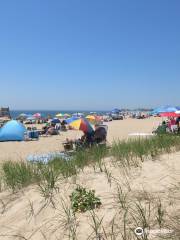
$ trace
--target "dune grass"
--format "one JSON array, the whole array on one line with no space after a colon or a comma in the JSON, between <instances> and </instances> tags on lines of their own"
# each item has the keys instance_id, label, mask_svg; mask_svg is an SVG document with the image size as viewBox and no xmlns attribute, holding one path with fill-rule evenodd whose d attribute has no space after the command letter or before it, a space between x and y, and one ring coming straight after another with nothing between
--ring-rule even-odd
<instances>
[{"instance_id":1,"label":"dune grass","mask_svg":"<svg viewBox=\"0 0 180 240\"><path fill-rule=\"evenodd\" d=\"M140 163L149 158L154 158L161 154L165 153L169 153L173 151L179 151L180 149L180 136L170 135L161 135L150 138L144 138L146 139L141 138L130 140L132 139L125 141L126 140L115 142L112 145L111 151L111 155L115 157L117 161L118 161L125 167L136 166L134 167L139 166Z\"/></svg>"},{"instance_id":2,"label":"dune grass","mask_svg":"<svg viewBox=\"0 0 180 240\"><path fill-rule=\"evenodd\" d=\"M126 141L119 141L112 144L111 148L107 148L103 146L95 146L89 149L78 151L73 155L72 159L66 161L60 158L55 158L47 164L39 163L14 162L10 161L2 163L2 175L3 185L5 185L14 192L31 184L37 184L40 192L45 200L51 200L53 196L54 191L58 191L58 184L59 179L63 179L78 175L87 166L94 166L99 172L103 172L107 178L109 184L111 185L112 178L111 173L103 160L104 158L109 156L113 157L113 161L117 162L124 169L134 167L139 167L144 160L157 158L156 157L161 154L180 150L180 136L168 135L164 135L145 139L140 138ZM144 191L136 197L131 191L131 188L128 182L129 175L124 175L122 183L117 182L117 188L115 196L118 210L109 226L109 230L103 227L103 216L99 217L95 211L90 211L90 226L92 230L91 236L89 236L89 239L108 239L115 240L120 238L124 240L137 239L149 240L149 236L145 234L140 238L134 234L134 228L141 226L145 229L150 229L151 226L156 227L163 228L165 223L165 209L160 198L154 203L154 199ZM66 202L63 202L63 221L62 225L69 239L78 240L78 222L72 210L72 207L68 206ZM179 234L179 216L171 218L170 227L175 230L173 234ZM29 202L31 215L34 215L33 203ZM4 205L3 201L0 205ZM175 237L172 239L179 239Z\"/></svg>"},{"instance_id":3,"label":"dune grass","mask_svg":"<svg viewBox=\"0 0 180 240\"><path fill-rule=\"evenodd\" d=\"M19 162L7 161L2 164L2 170L3 180L6 186L13 191L20 189L29 185L33 183L37 183L40 187L43 193L52 191L49 189L54 189L59 177L66 178L76 175L81 171L87 166L89 165L93 166L97 168L102 172L106 172L106 168L104 165L103 159L108 156L114 157L114 161L117 161L121 166L125 168L136 167L140 166L141 162L147 160L145 159L154 158L161 154L180 150L180 136L170 135L162 135L144 139L140 138L131 140L114 142L110 148L103 146L95 146L89 149L78 151L73 155L71 160L66 161L60 158L56 158L47 164L39 163L33 163Z\"/></svg>"}]
</instances>

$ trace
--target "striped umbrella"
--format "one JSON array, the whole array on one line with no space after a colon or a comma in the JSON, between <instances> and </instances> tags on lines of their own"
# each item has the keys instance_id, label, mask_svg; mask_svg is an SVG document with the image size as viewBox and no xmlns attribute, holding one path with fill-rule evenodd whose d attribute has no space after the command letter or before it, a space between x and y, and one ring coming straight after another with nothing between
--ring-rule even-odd
<instances>
[{"instance_id":1,"label":"striped umbrella","mask_svg":"<svg viewBox=\"0 0 180 240\"><path fill-rule=\"evenodd\" d=\"M94 131L91 125L87 119L83 118L78 118L80 119L77 119L73 121L69 124L70 126L78 130L80 130L84 132L85 133L90 133Z\"/></svg>"}]
</instances>

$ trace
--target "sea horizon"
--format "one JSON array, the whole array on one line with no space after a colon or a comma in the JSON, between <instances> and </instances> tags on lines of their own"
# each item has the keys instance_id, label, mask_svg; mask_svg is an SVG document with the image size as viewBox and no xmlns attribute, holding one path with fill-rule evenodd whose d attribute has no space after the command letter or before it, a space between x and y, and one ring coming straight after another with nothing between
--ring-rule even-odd
<instances>
[{"instance_id":1,"label":"sea horizon","mask_svg":"<svg viewBox=\"0 0 180 240\"><path fill-rule=\"evenodd\" d=\"M12 118L16 118L22 113L29 114L29 115L31 114L40 113L43 115L41 116L45 116L49 115L54 116L58 113L66 113L71 114L81 112L87 114L85 113L95 112L101 114L110 112L111 110L108 111L104 110L50 110L46 109L48 110L43 110L39 109L31 110L21 109L23 110L10 110L10 114Z\"/></svg>"}]
</instances>

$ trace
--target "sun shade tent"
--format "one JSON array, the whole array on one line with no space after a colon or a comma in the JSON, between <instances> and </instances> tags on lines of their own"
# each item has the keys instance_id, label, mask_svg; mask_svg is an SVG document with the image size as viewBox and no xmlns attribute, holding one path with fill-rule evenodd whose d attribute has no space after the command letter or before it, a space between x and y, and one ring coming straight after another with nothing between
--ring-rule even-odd
<instances>
[{"instance_id":1,"label":"sun shade tent","mask_svg":"<svg viewBox=\"0 0 180 240\"><path fill-rule=\"evenodd\" d=\"M8 122L0 129L0 139L1 143L3 141L22 141L24 140L24 136L26 132L26 129L23 124L19 123L18 121L12 120Z\"/></svg>"}]
</instances>

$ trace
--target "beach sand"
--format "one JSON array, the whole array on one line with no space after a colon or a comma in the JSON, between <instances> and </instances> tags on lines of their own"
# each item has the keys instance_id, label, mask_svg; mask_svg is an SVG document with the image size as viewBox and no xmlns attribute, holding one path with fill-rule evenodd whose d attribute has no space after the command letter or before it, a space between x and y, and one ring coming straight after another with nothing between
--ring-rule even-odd
<instances>
[{"instance_id":1,"label":"beach sand","mask_svg":"<svg viewBox=\"0 0 180 240\"><path fill-rule=\"evenodd\" d=\"M65 215L62 209L62 198L66 204L69 204L69 196L78 183L83 186L96 191L96 195L100 197L102 201L102 206L95 211L100 220L102 217L102 223L105 231L110 232L113 219L114 219L119 228L123 222L123 209L120 210L117 201L117 182L113 180L110 184L105 173L87 166L84 171L77 176L77 178L72 177L58 182L58 190L55 194L55 208L50 204L46 206L37 186L30 186L22 190L15 194L11 194L8 190L0 193L0 239L5 240L13 239L14 240L18 239L41 240L64 240L69 239L67 235L67 230L69 225L65 225L66 221ZM141 168L134 168L130 169L127 176L119 167L113 165L110 158L106 158L104 161L113 179L117 179L123 191L128 194L127 201L132 203L136 200L146 203L149 198L158 204L158 199L161 199L167 223L172 226L168 216L172 216L176 219L180 214L180 195L179 191L180 181L180 152L166 154L156 159L143 162ZM4 155L3 161L10 153L11 158L19 153L23 157L30 153L58 150L61 149L61 143L71 132L71 137L75 136L78 132L71 131L62 135L43 139L37 142L15 143L3 143L1 147L1 155ZM115 121L108 123L109 128L108 137L109 142L119 139L127 138L129 133L151 133L153 127L157 126L161 119L152 118L143 120L127 119L123 121ZM91 235L90 239L94 239L92 234L92 219L89 212L76 214L78 240L86 240ZM155 217L158 213L154 212L155 207L152 202L151 211L151 215ZM147 239L160 240L158 236ZM153 225L154 229L160 229L157 224ZM109 234L104 240L105 239L111 239ZM117 237L116 240L124 239L121 237ZM178 235L179 225L176 230ZM132 231L127 228L127 232Z\"/></svg>"},{"instance_id":2,"label":"beach sand","mask_svg":"<svg viewBox=\"0 0 180 240\"><path fill-rule=\"evenodd\" d=\"M24 160L30 154L40 154L57 151L62 151L63 147L62 143L67 139L65 138L74 139L78 138L82 135L82 131L71 130L66 131L68 132L61 132L60 135L56 136L40 137L39 141L17 142L0 142L0 162L7 160ZM150 118L148 119L132 119L118 120L106 123L104 123L108 125L108 136L107 140L110 145L114 140L123 139L127 138L129 133L151 133L154 128L156 128L161 120L161 118ZM41 128L42 126L37 125L38 128Z\"/></svg>"}]
</instances>

